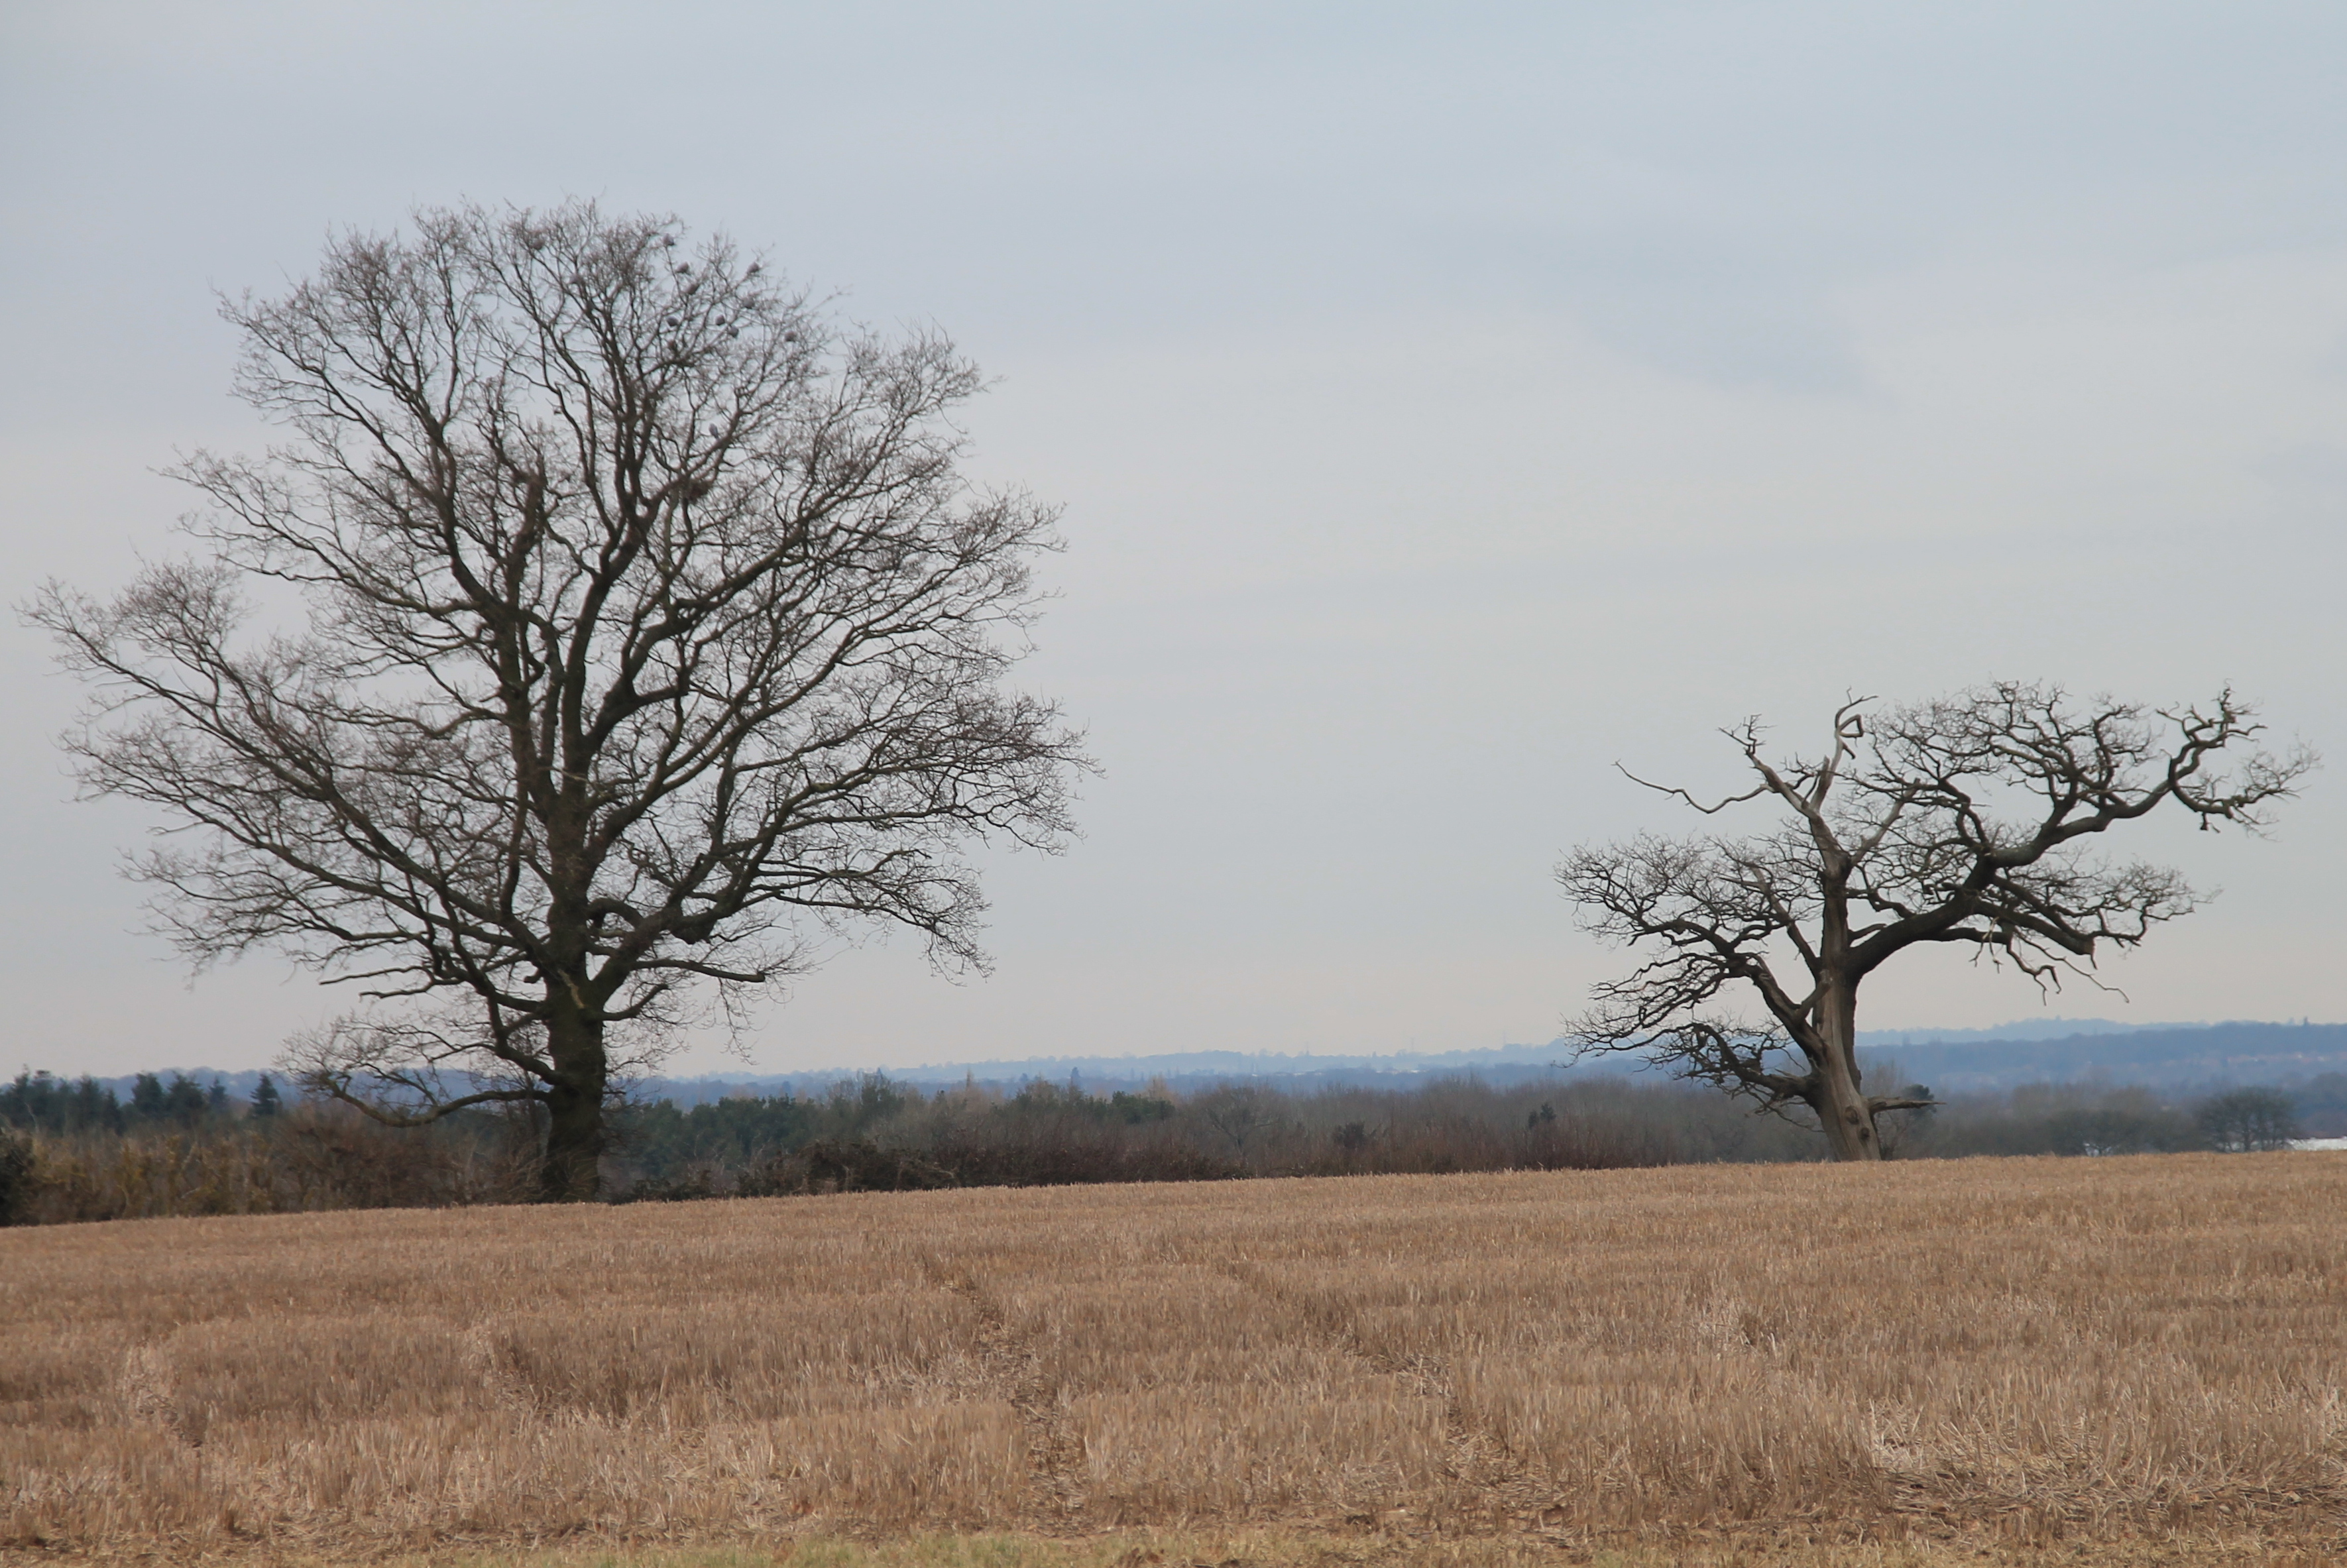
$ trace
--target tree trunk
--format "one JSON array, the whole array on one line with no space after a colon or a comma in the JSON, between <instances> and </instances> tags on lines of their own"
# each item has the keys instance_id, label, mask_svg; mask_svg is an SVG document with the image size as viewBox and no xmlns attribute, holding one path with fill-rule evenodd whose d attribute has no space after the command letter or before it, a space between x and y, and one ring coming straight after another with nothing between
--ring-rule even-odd
<instances>
[{"instance_id":1,"label":"tree trunk","mask_svg":"<svg viewBox=\"0 0 2347 1568\"><path fill-rule=\"evenodd\" d=\"M540 1170L539 1200L545 1202L590 1202L600 1194L600 1161L606 1137L603 1110L608 1073L600 1021L581 1018L574 1011L558 1007L548 1020L548 1048L558 1076L546 1089L548 1126Z\"/></svg>"},{"instance_id":2,"label":"tree trunk","mask_svg":"<svg viewBox=\"0 0 2347 1568\"><path fill-rule=\"evenodd\" d=\"M1817 1016L1825 1059L1814 1064L1819 1093L1815 1105L1830 1148L1839 1161L1880 1161L1883 1156L1879 1135L1855 1060L1855 989L1846 984L1832 984L1827 987Z\"/></svg>"},{"instance_id":3,"label":"tree trunk","mask_svg":"<svg viewBox=\"0 0 2347 1568\"><path fill-rule=\"evenodd\" d=\"M1819 1073L1820 1093L1817 1107L1826 1136L1837 1161L1880 1161L1883 1156L1873 1116L1857 1081L1854 1068L1837 1063L1821 1069Z\"/></svg>"}]
</instances>

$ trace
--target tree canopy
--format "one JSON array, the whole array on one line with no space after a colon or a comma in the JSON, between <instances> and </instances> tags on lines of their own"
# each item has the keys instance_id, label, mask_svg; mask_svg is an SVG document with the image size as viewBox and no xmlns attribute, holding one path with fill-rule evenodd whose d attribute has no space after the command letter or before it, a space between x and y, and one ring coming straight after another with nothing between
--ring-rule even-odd
<instances>
[{"instance_id":1,"label":"tree canopy","mask_svg":"<svg viewBox=\"0 0 2347 1568\"><path fill-rule=\"evenodd\" d=\"M823 931L875 923L919 931L941 964L979 965L979 886L962 847L989 835L1049 849L1064 841L1080 741L1055 705L1008 684L1038 601L1031 559L1054 545L1054 512L1021 493L974 487L953 412L980 388L979 373L935 331L892 338L844 326L722 237L696 241L671 219L611 216L582 202L543 212L465 208L418 212L408 233L335 238L315 277L276 297L223 306L245 343L236 389L286 433L261 456L194 456L177 473L200 494L190 558L151 564L111 600L52 584L34 606L93 695L68 744L87 790L160 806L168 831L137 863L166 929L197 963L270 946L357 989L364 1004L302 1043L296 1064L309 1085L395 1120L487 1102L530 1107L547 1122L546 1194L590 1195L613 1073L654 1060L670 1029L803 969Z\"/></svg>"}]
</instances>

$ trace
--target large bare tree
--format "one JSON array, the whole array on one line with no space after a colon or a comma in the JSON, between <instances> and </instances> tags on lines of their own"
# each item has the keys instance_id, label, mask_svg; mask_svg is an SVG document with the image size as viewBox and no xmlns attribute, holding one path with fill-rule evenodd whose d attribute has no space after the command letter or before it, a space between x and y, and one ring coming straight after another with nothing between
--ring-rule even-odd
<instances>
[{"instance_id":1,"label":"large bare tree","mask_svg":"<svg viewBox=\"0 0 2347 1568\"><path fill-rule=\"evenodd\" d=\"M609 216L581 202L551 211L424 210L406 233L333 240L315 277L277 298L223 306L245 341L237 390L288 432L264 457L194 456L176 471L206 502L186 523L203 552L147 569L110 602L53 583L31 607L94 693L67 743L87 790L161 806L170 830L135 863L170 935L199 963L272 946L360 990L361 1008L298 1047L308 1082L389 1120L415 1121L495 1102L540 1108L545 1197L592 1196L615 1072L655 1059L666 1030L802 968L826 927L873 922L920 931L941 963L982 963L973 935L982 899L961 846L990 834L1048 848L1062 841L1079 743L1055 706L1005 685L1037 602L1030 559L1053 544L1053 513L1020 494L979 492L963 477L954 409L979 387L977 371L934 333L890 339L845 328L722 239L695 242L671 220Z\"/></svg>"},{"instance_id":2,"label":"large bare tree","mask_svg":"<svg viewBox=\"0 0 2347 1568\"><path fill-rule=\"evenodd\" d=\"M1745 792L1706 804L1683 789L1647 784L1708 815L1756 800L1776 808L1778 826L1747 837L1648 835L1573 850L1556 873L1592 931L1645 956L1629 977L1595 987L1591 1008L1569 1026L1582 1052L1637 1052L1777 1112L1809 1106L1839 1159L1881 1159L1876 1116L1927 1102L1865 1092L1854 1049L1860 986L1891 958L1920 944L1949 945L2016 968L2045 988L2091 972L2099 950L2137 946L2154 926L2190 912L2202 899L2174 870L2140 862L2111 863L2094 852L2098 835L2160 810L2258 830L2317 759L2301 747L2278 756L2255 744L2263 726L2229 691L2209 705L2155 710L2100 698L2080 703L2049 684L2000 683L1870 715L1863 699L1836 712L1831 745L1818 758L1769 762L1757 720L1727 732L1756 782Z\"/></svg>"}]
</instances>

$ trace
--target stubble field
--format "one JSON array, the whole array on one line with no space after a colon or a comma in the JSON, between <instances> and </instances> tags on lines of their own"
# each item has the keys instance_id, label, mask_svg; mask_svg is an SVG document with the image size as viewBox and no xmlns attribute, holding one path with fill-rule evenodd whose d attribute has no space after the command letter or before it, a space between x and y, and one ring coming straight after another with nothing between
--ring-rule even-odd
<instances>
[{"instance_id":1,"label":"stubble field","mask_svg":"<svg viewBox=\"0 0 2347 1568\"><path fill-rule=\"evenodd\" d=\"M894 1194L597 1208L407 1211L128 1223L0 1232L0 1554L15 1557L244 1555L323 1560L695 1552L961 1562L989 1541L1052 1562L1586 1558L1919 1563L2057 1550L2105 1561L2323 1557L2347 1542L2347 1154L1744 1167Z\"/></svg>"}]
</instances>

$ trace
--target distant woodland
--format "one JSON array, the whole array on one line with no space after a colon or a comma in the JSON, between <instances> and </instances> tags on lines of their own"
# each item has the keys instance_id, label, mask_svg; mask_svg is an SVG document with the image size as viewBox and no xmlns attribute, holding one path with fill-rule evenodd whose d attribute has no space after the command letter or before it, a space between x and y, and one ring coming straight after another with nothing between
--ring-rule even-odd
<instances>
[{"instance_id":1,"label":"distant woodland","mask_svg":"<svg viewBox=\"0 0 2347 1568\"><path fill-rule=\"evenodd\" d=\"M614 1202L804 1194L855 1190L1478 1171L1596 1169L1702 1163L1808 1161L1826 1156L1814 1127L1655 1075L1430 1075L1411 1086L1260 1080L1122 1087L1034 1078L1022 1084L925 1085L872 1073L823 1086L701 1100L650 1096L616 1103L603 1187ZM110 1082L25 1071L0 1088L0 1215L17 1225L182 1214L510 1203L531 1198L539 1130L525 1112L475 1111L417 1128L385 1127L343 1105L289 1097L265 1074L232 1088L224 1075L138 1074L126 1096ZM2298 1137L2347 1134L2347 1071L2320 1071L2286 1085L2208 1084L2183 1091L2096 1080L1939 1091L1887 1058L1873 1068L1939 1103L1885 1119L1886 1143L1897 1159L2241 1151L2279 1147ZM1909 1048L1901 1061L1934 1061L1930 1050Z\"/></svg>"}]
</instances>

